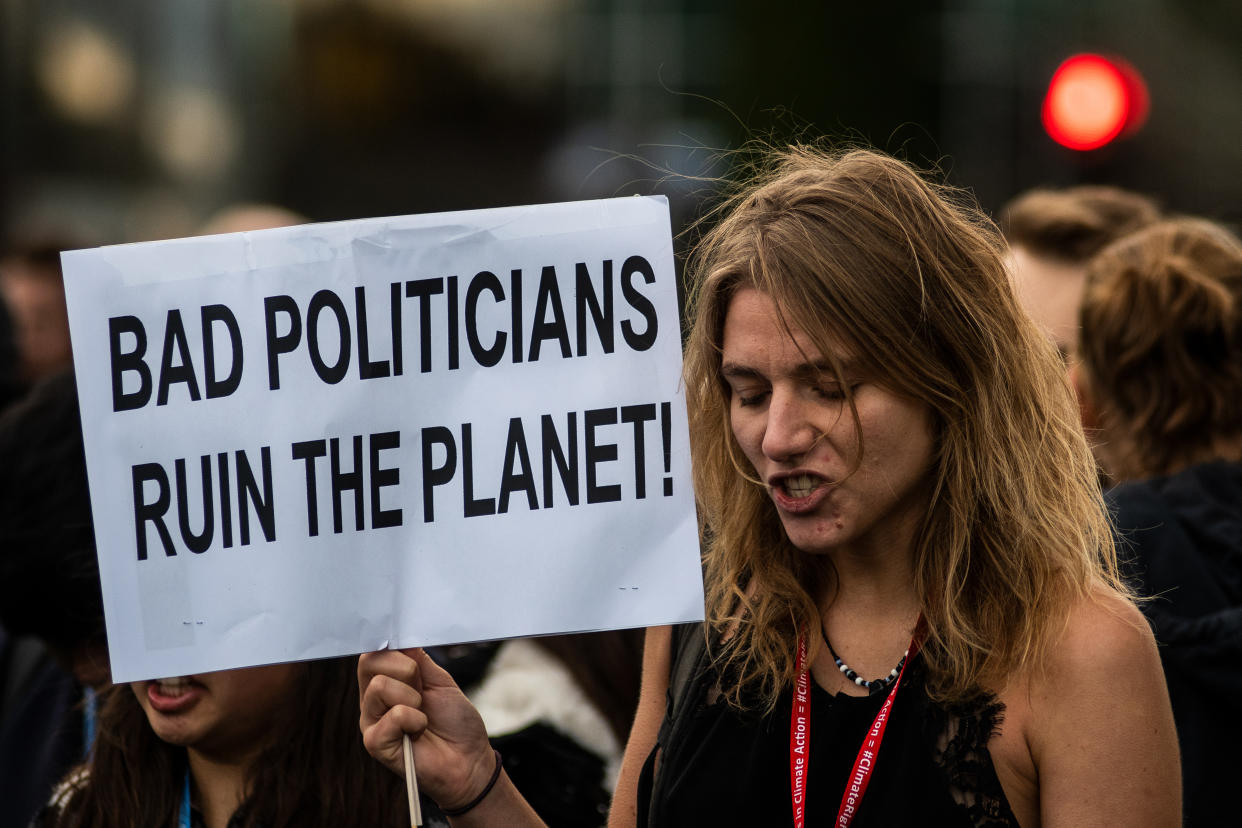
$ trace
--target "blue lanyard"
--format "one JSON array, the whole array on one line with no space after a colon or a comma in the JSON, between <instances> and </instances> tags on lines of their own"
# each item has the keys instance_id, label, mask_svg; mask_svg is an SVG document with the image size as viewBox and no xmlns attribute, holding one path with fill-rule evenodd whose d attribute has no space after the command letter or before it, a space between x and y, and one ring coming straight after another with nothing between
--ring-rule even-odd
<instances>
[{"instance_id":1,"label":"blue lanyard","mask_svg":"<svg viewBox=\"0 0 1242 828\"><path fill-rule=\"evenodd\" d=\"M98 701L95 691L89 687L85 687L83 695L83 758L87 759L91 754L95 740Z\"/></svg>"},{"instance_id":2,"label":"blue lanyard","mask_svg":"<svg viewBox=\"0 0 1242 828\"><path fill-rule=\"evenodd\" d=\"M180 808L179 821L179 828L191 828L190 779L189 769L187 769L185 776Z\"/></svg>"}]
</instances>

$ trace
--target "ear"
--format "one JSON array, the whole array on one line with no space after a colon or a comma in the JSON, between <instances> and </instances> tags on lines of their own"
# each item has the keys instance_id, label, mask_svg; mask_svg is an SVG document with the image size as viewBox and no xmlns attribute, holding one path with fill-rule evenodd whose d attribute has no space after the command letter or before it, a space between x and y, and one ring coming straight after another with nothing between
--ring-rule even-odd
<instances>
[{"instance_id":1,"label":"ear","mask_svg":"<svg viewBox=\"0 0 1242 828\"><path fill-rule=\"evenodd\" d=\"M1068 367L1068 378L1078 400L1081 421L1085 430L1089 432L1098 430L1101 426L1101 419L1099 409L1091 394L1090 387L1080 362L1072 358Z\"/></svg>"}]
</instances>

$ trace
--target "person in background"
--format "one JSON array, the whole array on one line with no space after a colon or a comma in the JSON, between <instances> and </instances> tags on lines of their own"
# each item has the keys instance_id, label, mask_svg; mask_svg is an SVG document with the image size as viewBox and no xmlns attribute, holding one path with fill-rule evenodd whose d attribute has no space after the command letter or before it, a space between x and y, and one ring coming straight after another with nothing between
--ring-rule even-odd
<instances>
[{"instance_id":1,"label":"person in background","mask_svg":"<svg viewBox=\"0 0 1242 828\"><path fill-rule=\"evenodd\" d=\"M354 736L358 701L352 657L311 662L263 666L117 685L102 694L96 743L88 761L65 779L33 826L39 828L253 828L373 826L392 828L409 826L404 784L371 762Z\"/></svg>"},{"instance_id":2,"label":"person in background","mask_svg":"<svg viewBox=\"0 0 1242 828\"><path fill-rule=\"evenodd\" d=\"M1121 551L1139 593L1151 599L1141 604L1159 643L1181 747L1186 825L1226 825L1238 820L1234 793L1242 766L1242 242L1225 228L1201 219L1185 218L1156 223L1107 247L1089 264L1082 307L1079 358L1073 372L1084 418L1102 469L1118 484L1105 495L1116 521Z\"/></svg>"},{"instance_id":3,"label":"person in background","mask_svg":"<svg viewBox=\"0 0 1242 828\"><path fill-rule=\"evenodd\" d=\"M624 744L637 706L641 672L642 630L620 630L508 640L493 647L488 663L475 671L463 669L462 660L445 664L482 716L492 745L501 752L505 769L520 792L548 826L597 828L605 823L611 794L617 779Z\"/></svg>"},{"instance_id":4,"label":"person in background","mask_svg":"<svg viewBox=\"0 0 1242 828\"><path fill-rule=\"evenodd\" d=\"M1022 194L1006 205L1001 214L1001 227L1010 247L1008 263L1021 304L1056 344L1064 358L1073 353L1077 338L1078 311L1088 259L1107 244L1159 219L1160 211L1155 201L1147 196L1114 187L1085 185L1058 190L1036 189Z\"/></svg>"},{"instance_id":5,"label":"person in background","mask_svg":"<svg viewBox=\"0 0 1242 828\"><path fill-rule=\"evenodd\" d=\"M19 379L19 358L13 321L6 301L0 292L0 413L22 395L22 386Z\"/></svg>"},{"instance_id":6,"label":"person in background","mask_svg":"<svg viewBox=\"0 0 1242 828\"><path fill-rule=\"evenodd\" d=\"M305 216L282 206L259 202L241 202L224 207L211 215L198 230L198 235L208 235L238 232L246 232L285 227L304 223L308 220Z\"/></svg>"},{"instance_id":7,"label":"person in background","mask_svg":"<svg viewBox=\"0 0 1242 828\"><path fill-rule=\"evenodd\" d=\"M929 184L900 161L866 150L837 155L791 146L726 201L691 261L685 379L696 492L704 522L707 623L680 635L655 627L646 634L642 693L610 813L610 825L1044 825L1170 826L1181 813L1176 734L1154 640L1120 576L1095 470L1061 360L1015 298L994 227L958 194ZM402 735L412 735L420 784L464 826L540 824L493 754L478 714L446 673L419 650L370 653L359 658L362 739L373 756L400 774Z\"/></svg>"},{"instance_id":8,"label":"person in background","mask_svg":"<svg viewBox=\"0 0 1242 828\"><path fill-rule=\"evenodd\" d=\"M0 295L6 303L13 318L19 357L19 377L27 386L70 366L72 360L68 319L59 253L76 245L59 239L13 245L0 259Z\"/></svg>"},{"instance_id":9,"label":"person in background","mask_svg":"<svg viewBox=\"0 0 1242 828\"><path fill-rule=\"evenodd\" d=\"M110 685L102 601L93 533L79 410L72 372L67 313L59 254L74 243L48 239L14 244L0 260L0 384L0 404L34 383L34 389L0 419L0 803L0 828L24 828L35 813L47 803L56 782L87 753L96 727L97 695ZM224 211L214 219L223 230L256 229L301 221L297 215L277 207L249 205ZM11 306L15 325L10 328L6 311Z\"/></svg>"},{"instance_id":10,"label":"person in background","mask_svg":"<svg viewBox=\"0 0 1242 828\"><path fill-rule=\"evenodd\" d=\"M86 760L67 775L33 824L37 828L262 828L408 825L407 801L401 781L377 769L353 737L358 698L352 657L302 663L269 665L149 680L114 686L100 693L95 742ZM81 494L64 522L89 540L94 565L93 538L84 468L62 469L62 484ZM230 230L263 229L234 223ZM99 591L97 567L92 572L95 590ZM299 217L285 212L289 224Z\"/></svg>"},{"instance_id":11,"label":"person in background","mask_svg":"<svg viewBox=\"0 0 1242 828\"><path fill-rule=\"evenodd\" d=\"M110 687L102 604L74 379L67 373L45 381L0 420L0 620L11 635L5 643L5 700L0 738L0 820L24 828L42 807L35 826L163 827L184 814L192 826L405 825L406 805L401 783L377 768L356 743L354 713L358 703L353 660L251 668ZM55 781L83 759L54 793Z\"/></svg>"},{"instance_id":12,"label":"person in background","mask_svg":"<svg viewBox=\"0 0 1242 828\"><path fill-rule=\"evenodd\" d=\"M44 380L0 418L0 688L0 828L23 828L48 798L56 781L86 753L91 737L95 694L109 685L102 602L90 518L82 435L73 375L67 371Z\"/></svg>"}]
</instances>

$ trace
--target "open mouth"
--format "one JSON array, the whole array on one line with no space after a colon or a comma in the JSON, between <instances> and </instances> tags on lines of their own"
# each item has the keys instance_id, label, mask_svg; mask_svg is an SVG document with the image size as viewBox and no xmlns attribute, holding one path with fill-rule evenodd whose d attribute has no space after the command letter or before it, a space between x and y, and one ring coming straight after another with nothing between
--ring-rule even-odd
<instances>
[{"instance_id":1,"label":"open mouth","mask_svg":"<svg viewBox=\"0 0 1242 828\"><path fill-rule=\"evenodd\" d=\"M800 499L808 497L827 482L820 476L808 474L796 474L776 480L774 485L782 494L791 499Z\"/></svg>"},{"instance_id":2,"label":"open mouth","mask_svg":"<svg viewBox=\"0 0 1242 828\"><path fill-rule=\"evenodd\" d=\"M205 686L190 677L174 677L154 680L147 685L146 696L154 710L160 713L171 715L182 713L193 708L206 691Z\"/></svg>"},{"instance_id":3,"label":"open mouth","mask_svg":"<svg viewBox=\"0 0 1242 828\"><path fill-rule=\"evenodd\" d=\"M154 683L160 695L169 698L178 698L188 692L193 682L187 677L176 677L156 680Z\"/></svg>"}]
</instances>

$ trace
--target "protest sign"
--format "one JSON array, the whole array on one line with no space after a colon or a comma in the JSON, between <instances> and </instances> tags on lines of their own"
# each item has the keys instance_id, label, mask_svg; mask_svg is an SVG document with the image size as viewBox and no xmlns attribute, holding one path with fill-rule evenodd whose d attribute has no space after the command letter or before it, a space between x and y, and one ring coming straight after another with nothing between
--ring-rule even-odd
<instances>
[{"instance_id":1,"label":"protest sign","mask_svg":"<svg viewBox=\"0 0 1242 828\"><path fill-rule=\"evenodd\" d=\"M680 386L681 344L667 204L662 198L632 198L345 222L71 251L63 257L113 675L124 681L400 647L699 620L703 606L684 399Z\"/></svg>"}]
</instances>

